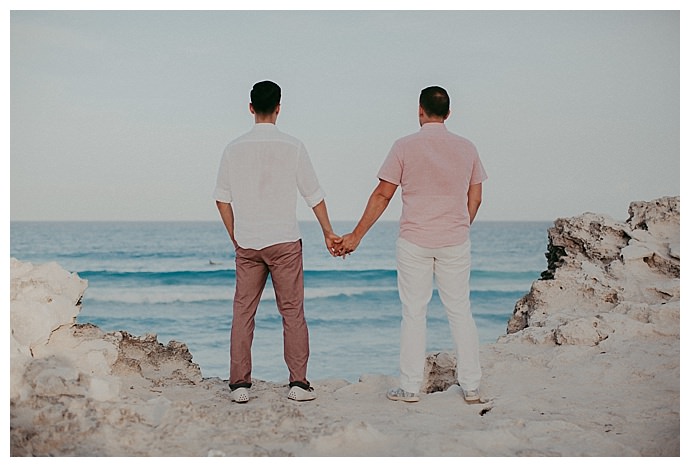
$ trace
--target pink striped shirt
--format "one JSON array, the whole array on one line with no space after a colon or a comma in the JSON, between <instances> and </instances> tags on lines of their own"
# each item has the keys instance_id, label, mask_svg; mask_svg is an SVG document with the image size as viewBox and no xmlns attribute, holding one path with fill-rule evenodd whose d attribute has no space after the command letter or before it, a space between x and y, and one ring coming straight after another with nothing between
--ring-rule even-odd
<instances>
[{"instance_id":1,"label":"pink striped shirt","mask_svg":"<svg viewBox=\"0 0 690 467\"><path fill-rule=\"evenodd\" d=\"M435 248L462 244L469 239L470 221L467 196L470 185L481 183L488 178L475 147L470 141L449 131L443 123L425 123L417 133L401 138L394 143L378 174L378 178L401 187L403 207L400 222L400 237L422 247Z\"/></svg>"}]
</instances>

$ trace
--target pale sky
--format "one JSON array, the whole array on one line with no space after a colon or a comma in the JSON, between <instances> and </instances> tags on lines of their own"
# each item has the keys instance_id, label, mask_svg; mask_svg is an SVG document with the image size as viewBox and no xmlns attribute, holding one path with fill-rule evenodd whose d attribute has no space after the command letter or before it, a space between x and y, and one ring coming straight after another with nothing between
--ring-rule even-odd
<instances>
[{"instance_id":1,"label":"pale sky","mask_svg":"<svg viewBox=\"0 0 690 467\"><path fill-rule=\"evenodd\" d=\"M10 11L10 220L220 220L212 196L221 153L228 142L251 128L254 120L248 110L249 92L255 82L268 79L277 82L284 91L278 127L304 141L324 191L332 220L358 220L377 179L376 174L394 140L418 130L417 109L420 89L437 84L449 90L452 112L446 127L474 142L489 176L477 220L552 220L590 211L625 220L629 202L680 194L680 11L123 11L14 11ZM400 215L399 191L383 218L394 221ZM300 199L300 219L315 219Z\"/></svg>"}]
</instances>

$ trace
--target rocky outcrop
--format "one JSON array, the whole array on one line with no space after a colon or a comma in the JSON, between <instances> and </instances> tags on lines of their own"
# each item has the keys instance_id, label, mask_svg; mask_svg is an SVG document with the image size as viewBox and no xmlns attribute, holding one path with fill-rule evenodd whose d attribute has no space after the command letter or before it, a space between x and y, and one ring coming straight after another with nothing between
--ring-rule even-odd
<instances>
[{"instance_id":1,"label":"rocky outcrop","mask_svg":"<svg viewBox=\"0 0 690 467\"><path fill-rule=\"evenodd\" d=\"M81 307L81 298L87 286L86 281L52 263L37 266L11 259L11 274L11 401L62 395L79 395L97 400L117 400L133 388L123 388L121 382L123 376L137 376L141 387L154 387L163 385L170 381L194 384L200 382L202 378L199 366L192 362L192 356L185 344L171 341L166 346L158 342L156 335L148 334L142 337L134 337L124 331L108 333L91 324L74 324Z\"/></svg>"},{"instance_id":2,"label":"rocky outcrop","mask_svg":"<svg viewBox=\"0 0 690 467\"><path fill-rule=\"evenodd\" d=\"M48 452L56 454L62 450L51 447L69 431L77 433L94 429L93 418L84 415L98 413L103 418L124 416L118 403L140 393L151 399L157 389L168 384L194 385L202 381L200 368L194 362L185 344L172 341L166 346L158 342L155 335L134 337L125 332L105 333L93 324L75 324L87 282L64 270L54 262L36 266L11 259L10 302L11 331L10 340L10 391L12 455L44 455ZM155 400L128 415L152 424L166 401ZM87 449L82 453L94 452Z\"/></svg>"},{"instance_id":3,"label":"rocky outcrop","mask_svg":"<svg viewBox=\"0 0 690 467\"><path fill-rule=\"evenodd\" d=\"M558 219L548 231L549 241L547 256L548 268L542 275L542 279L534 282L529 293L517 302L507 328L508 336L502 339L518 339L539 343L595 345L615 332L652 333L679 336L680 304L680 197L666 197L649 202L635 202L630 204L628 221L619 222L609 217L587 212L579 217ZM633 326L622 325L621 321L634 320Z\"/></svg>"}]
</instances>

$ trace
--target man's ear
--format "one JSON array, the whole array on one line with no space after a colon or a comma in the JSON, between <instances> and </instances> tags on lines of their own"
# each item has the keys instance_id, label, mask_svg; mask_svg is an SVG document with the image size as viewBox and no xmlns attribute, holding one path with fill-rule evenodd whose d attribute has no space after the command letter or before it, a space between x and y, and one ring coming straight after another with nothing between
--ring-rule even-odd
<instances>
[{"instance_id":1,"label":"man's ear","mask_svg":"<svg viewBox=\"0 0 690 467\"><path fill-rule=\"evenodd\" d=\"M254 115L256 114L252 103L249 103L249 109L250 113Z\"/></svg>"}]
</instances>

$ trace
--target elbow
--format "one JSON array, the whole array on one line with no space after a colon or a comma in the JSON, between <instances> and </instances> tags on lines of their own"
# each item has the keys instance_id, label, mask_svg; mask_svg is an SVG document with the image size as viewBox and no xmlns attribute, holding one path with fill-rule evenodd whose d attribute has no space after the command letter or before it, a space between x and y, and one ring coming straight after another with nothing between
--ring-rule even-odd
<instances>
[{"instance_id":1,"label":"elbow","mask_svg":"<svg viewBox=\"0 0 690 467\"><path fill-rule=\"evenodd\" d=\"M378 200L383 203L388 204L392 198L392 196L387 194L382 193L378 193L377 196Z\"/></svg>"},{"instance_id":2,"label":"elbow","mask_svg":"<svg viewBox=\"0 0 690 467\"><path fill-rule=\"evenodd\" d=\"M468 191L468 207L478 209L482 202L482 184L477 184L475 185L471 185Z\"/></svg>"},{"instance_id":3,"label":"elbow","mask_svg":"<svg viewBox=\"0 0 690 467\"><path fill-rule=\"evenodd\" d=\"M468 207L478 209L482 202L482 198L481 195L476 195L474 196L470 196L468 200Z\"/></svg>"},{"instance_id":4,"label":"elbow","mask_svg":"<svg viewBox=\"0 0 690 467\"><path fill-rule=\"evenodd\" d=\"M377 195L373 197L374 205L378 206L378 210L382 212L383 211L387 208L392 198L391 196L388 196L384 194L378 193Z\"/></svg>"},{"instance_id":5,"label":"elbow","mask_svg":"<svg viewBox=\"0 0 690 467\"><path fill-rule=\"evenodd\" d=\"M221 215L231 210L231 204L229 203L224 202L216 200L216 206Z\"/></svg>"}]
</instances>

